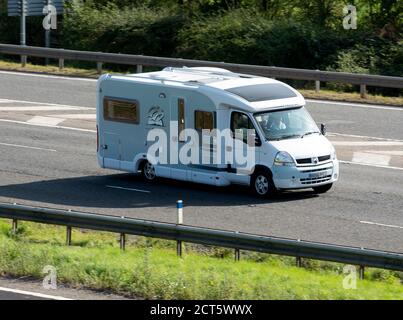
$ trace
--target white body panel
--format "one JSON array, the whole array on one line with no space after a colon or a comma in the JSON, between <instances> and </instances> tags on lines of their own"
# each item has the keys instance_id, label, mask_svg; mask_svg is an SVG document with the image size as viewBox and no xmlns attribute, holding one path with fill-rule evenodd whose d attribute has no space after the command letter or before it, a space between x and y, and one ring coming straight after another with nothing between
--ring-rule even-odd
<instances>
[{"instance_id":1,"label":"white body panel","mask_svg":"<svg viewBox=\"0 0 403 320\"><path fill-rule=\"evenodd\" d=\"M185 128L194 128L195 120L195 111L199 110L213 113L215 128L222 130L230 128L231 113L235 111L247 114L252 122L262 143L255 151L255 165L266 168L271 171L275 186L279 189L287 189L306 188L331 183L338 179L339 169L337 160L331 159L311 165L296 165L292 167L277 167L273 165L276 154L282 150L288 153L295 159L318 157L334 154L334 148L323 135L314 135L301 138L276 141L266 141L253 116L253 113L306 105L304 99L298 92L287 85L275 80L261 77L245 77L224 70L207 68L169 69L159 72L120 76L103 75L98 81L97 92L98 162L101 167L130 172L138 172L141 163L147 159L147 153L150 145L147 141L147 135L150 130L157 128L165 131L171 140L178 141L178 134L171 132L170 121L178 121L178 99L184 100L185 120ZM196 165L178 164L156 165L156 176L220 186L228 185L232 183L248 185L251 180L251 173L236 172L235 168L226 164ZM242 97L227 91L229 89L259 84L281 84L294 93L293 97L265 101L251 102ZM139 102L139 120L137 124L132 124L112 121L104 119L104 97L123 99ZM148 121L152 107L158 107L163 116L162 123L150 125ZM219 152L225 153L224 145ZM179 148L183 145L182 141L178 143Z\"/></svg>"}]
</instances>

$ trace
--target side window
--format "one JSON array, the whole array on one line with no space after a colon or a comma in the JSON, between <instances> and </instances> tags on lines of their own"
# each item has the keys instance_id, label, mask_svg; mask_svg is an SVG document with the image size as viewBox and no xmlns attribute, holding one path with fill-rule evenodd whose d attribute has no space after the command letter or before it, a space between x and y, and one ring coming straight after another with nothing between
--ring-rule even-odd
<instances>
[{"instance_id":1,"label":"side window","mask_svg":"<svg viewBox=\"0 0 403 320\"><path fill-rule=\"evenodd\" d=\"M256 131L254 126L248 115L245 114L240 112L232 112L231 117L231 130L235 138L235 133L241 131L242 135L242 139L244 143L248 143L247 142L248 129L253 130L254 130L255 135ZM256 143L257 145L260 143Z\"/></svg>"},{"instance_id":2,"label":"side window","mask_svg":"<svg viewBox=\"0 0 403 320\"><path fill-rule=\"evenodd\" d=\"M209 112L197 110L195 112L195 129L200 131L204 129L206 129L213 130L215 126L214 125L214 114L213 112Z\"/></svg>"},{"instance_id":3,"label":"side window","mask_svg":"<svg viewBox=\"0 0 403 320\"><path fill-rule=\"evenodd\" d=\"M115 98L104 97L104 102L103 109L104 115L104 119L110 121L121 122L135 124L139 124L139 105L138 101Z\"/></svg>"},{"instance_id":4,"label":"side window","mask_svg":"<svg viewBox=\"0 0 403 320\"><path fill-rule=\"evenodd\" d=\"M183 130L185 130L185 103L184 99L180 98L179 100L178 98L178 134L179 140L180 142L184 142L185 140L183 133L184 133Z\"/></svg>"}]
</instances>

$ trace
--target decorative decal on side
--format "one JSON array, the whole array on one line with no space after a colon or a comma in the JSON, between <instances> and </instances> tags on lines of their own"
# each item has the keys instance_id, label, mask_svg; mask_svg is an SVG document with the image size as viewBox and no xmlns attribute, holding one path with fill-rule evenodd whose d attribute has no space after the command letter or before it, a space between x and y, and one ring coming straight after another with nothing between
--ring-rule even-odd
<instances>
[{"instance_id":1,"label":"decorative decal on side","mask_svg":"<svg viewBox=\"0 0 403 320\"><path fill-rule=\"evenodd\" d=\"M165 115L163 110L158 106L155 106L151 107L148 113L148 125L163 126L164 126L163 119Z\"/></svg>"}]
</instances>

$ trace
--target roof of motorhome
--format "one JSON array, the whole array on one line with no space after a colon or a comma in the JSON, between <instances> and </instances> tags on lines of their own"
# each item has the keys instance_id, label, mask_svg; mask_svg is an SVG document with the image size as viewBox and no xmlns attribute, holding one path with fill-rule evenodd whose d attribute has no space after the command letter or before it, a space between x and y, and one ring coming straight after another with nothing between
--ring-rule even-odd
<instances>
[{"instance_id":1,"label":"roof of motorhome","mask_svg":"<svg viewBox=\"0 0 403 320\"><path fill-rule=\"evenodd\" d=\"M151 83L162 83L166 85L193 87L215 88L216 90L234 95L246 101L256 109L265 109L269 107L278 106L278 103L271 103L268 106L267 102L275 100L284 99L290 100L291 104L301 104L292 100L304 98L293 89L281 82L274 79L250 75L238 74L224 69L203 67L193 68L174 68L168 67L161 71L137 74L113 76L113 78L136 82ZM259 102L265 102L264 106Z\"/></svg>"}]
</instances>

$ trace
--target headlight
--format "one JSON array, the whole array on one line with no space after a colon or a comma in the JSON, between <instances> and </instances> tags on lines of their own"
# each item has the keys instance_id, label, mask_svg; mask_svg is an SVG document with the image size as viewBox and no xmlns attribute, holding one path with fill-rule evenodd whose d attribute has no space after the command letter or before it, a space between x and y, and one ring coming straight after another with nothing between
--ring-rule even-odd
<instances>
[{"instance_id":1,"label":"headlight","mask_svg":"<svg viewBox=\"0 0 403 320\"><path fill-rule=\"evenodd\" d=\"M279 166L295 166L295 163L293 159L289 153L282 151L280 152L278 152L274 160L274 165Z\"/></svg>"},{"instance_id":2,"label":"headlight","mask_svg":"<svg viewBox=\"0 0 403 320\"><path fill-rule=\"evenodd\" d=\"M337 156L335 151L334 150L331 154L331 160L337 160Z\"/></svg>"}]
</instances>

